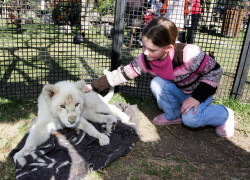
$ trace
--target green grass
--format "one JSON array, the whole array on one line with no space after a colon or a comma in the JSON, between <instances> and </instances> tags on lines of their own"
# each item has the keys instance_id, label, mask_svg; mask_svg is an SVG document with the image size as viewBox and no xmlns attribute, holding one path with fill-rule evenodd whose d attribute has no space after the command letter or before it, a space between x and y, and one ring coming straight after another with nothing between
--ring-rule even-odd
<instances>
[{"instance_id":1,"label":"green grass","mask_svg":"<svg viewBox=\"0 0 250 180\"><path fill-rule=\"evenodd\" d=\"M250 135L250 104L248 103L238 101L240 100L234 99L227 98L227 99L222 100L218 100L214 103L221 104L222 104L234 110L235 115L238 119L239 125L239 129L244 132Z\"/></svg>"},{"instance_id":2,"label":"green grass","mask_svg":"<svg viewBox=\"0 0 250 180\"><path fill-rule=\"evenodd\" d=\"M14 123L14 122L19 120L22 119L30 119L34 114L37 110L37 108L36 101L28 100L24 99L12 100L1 98L0 99L0 122Z\"/></svg>"},{"instance_id":3,"label":"green grass","mask_svg":"<svg viewBox=\"0 0 250 180\"><path fill-rule=\"evenodd\" d=\"M48 83L45 77L52 76L65 79L79 79L83 77L83 74L89 80L89 74L102 74L104 69L110 66L111 51L110 51L112 42L111 39L101 35L96 32L94 36L86 32L85 43L79 45L71 43L74 36L78 30L76 26L72 28L72 34L67 35L58 33L58 25L39 25L41 24L25 25L21 27L25 30L22 34L17 34L15 25L4 26L4 21L0 29L0 37L1 41L0 48L0 64L1 70L0 79L4 78L3 81L11 81L17 83L23 83L30 84L32 81L40 84L44 84ZM103 61L104 59L108 62L101 62L104 67L100 66L96 66L96 63L100 63L99 60ZM89 29L91 31L100 31L94 27ZM92 72L88 72L90 68ZM96 52L97 49L100 52Z\"/></svg>"}]
</instances>

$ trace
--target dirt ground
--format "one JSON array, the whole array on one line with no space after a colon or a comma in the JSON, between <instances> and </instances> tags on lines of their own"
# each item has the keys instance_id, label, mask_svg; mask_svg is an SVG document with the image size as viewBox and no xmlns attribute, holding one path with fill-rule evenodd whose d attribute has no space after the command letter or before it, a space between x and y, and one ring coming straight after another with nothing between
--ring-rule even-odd
<instances>
[{"instance_id":1,"label":"dirt ground","mask_svg":"<svg viewBox=\"0 0 250 180\"><path fill-rule=\"evenodd\" d=\"M235 136L228 138L223 138L216 135L214 127L206 127L198 129L189 129L181 124L165 126L155 126L151 120L156 116L162 113L149 101L145 101L138 105L140 111L139 116L139 127L141 135L139 140L127 155L116 160L103 169L97 172L91 173L83 180L148 180L183 179L229 179L233 180L242 179L250 179L250 134L243 131L238 126L240 121L236 116L236 120ZM6 173L7 179L14 179L14 164L8 161L0 165L6 167L1 173ZM18 128L16 126L22 126L17 124L8 132L14 134L18 133L13 130ZM7 167L12 167L12 174L9 173L11 168ZM138 104L133 102L130 104Z\"/></svg>"},{"instance_id":2,"label":"dirt ground","mask_svg":"<svg viewBox=\"0 0 250 180\"><path fill-rule=\"evenodd\" d=\"M228 138L223 138L216 135L214 127L207 127L193 130L183 126L182 124L166 126L156 126L152 124L151 119L162 112L158 111L151 111L147 109L140 113L140 125L141 139L129 153L123 158L118 160L122 167L116 164L107 167L103 173L104 179L111 179L115 180L120 179L146 179L150 180L171 179L250 179L250 139L249 135L241 131L237 128L237 118L236 121L236 127L235 136Z\"/></svg>"}]
</instances>

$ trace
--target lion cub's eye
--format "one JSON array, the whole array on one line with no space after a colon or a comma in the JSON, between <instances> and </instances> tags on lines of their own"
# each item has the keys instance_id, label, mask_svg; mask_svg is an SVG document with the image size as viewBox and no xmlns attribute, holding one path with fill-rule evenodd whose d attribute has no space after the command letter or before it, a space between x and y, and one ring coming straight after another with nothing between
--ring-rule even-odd
<instances>
[{"instance_id":1,"label":"lion cub's eye","mask_svg":"<svg viewBox=\"0 0 250 180\"><path fill-rule=\"evenodd\" d=\"M65 105L60 105L61 108L65 109Z\"/></svg>"},{"instance_id":2,"label":"lion cub's eye","mask_svg":"<svg viewBox=\"0 0 250 180\"><path fill-rule=\"evenodd\" d=\"M81 103L76 103L75 106L76 107Z\"/></svg>"}]
</instances>

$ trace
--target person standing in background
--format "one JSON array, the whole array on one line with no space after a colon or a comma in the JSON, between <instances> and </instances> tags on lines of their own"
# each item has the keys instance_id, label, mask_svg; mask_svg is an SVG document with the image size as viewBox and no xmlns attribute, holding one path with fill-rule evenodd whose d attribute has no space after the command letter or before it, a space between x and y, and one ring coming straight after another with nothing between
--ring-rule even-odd
<instances>
[{"instance_id":1,"label":"person standing in background","mask_svg":"<svg viewBox=\"0 0 250 180\"><path fill-rule=\"evenodd\" d=\"M198 25L199 19L201 15L201 13L200 0L190 0L192 4L191 13L191 26L189 27L187 27L187 43L189 44L193 44L194 40Z\"/></svg>"},{"instance_id":2,"label":"person standing in background","mask_svg":"<svg viewBox=\"0 0 250 180\"><path fill-rule=\"evenodd\" d=\"M166 14L163 16L174 22L177 27L178 31L178 41L182 43L185 42L185 38L184 23L184 12L185 0L168 0L168 4Z\"/></svg>"},{"instance_id":3,"label":"person standing in background","mask_svg":"<svg viewBox=\"0 0 250 180\"><path fill-rule=\"evenodd\" d=\"M155 14L156 18L158 16L160 16L160 11L163 5L164 4L160 1L162 0L152 0L151 8L151 12Z\"/></svg>"},{"instance_id":4,"label":"person standing in background","mask_svg":"<svg viewBox=\"0 0 250 180\"><path fill-rule=\"evenodd\" d=\"M186 33L188 29L189 28L191 27L191 15L192 7L193 5L192 0L185 0L185 4L184 15L184 26ZM187 42L185 38L185 43Z\"/></svg>"}]
</instances>

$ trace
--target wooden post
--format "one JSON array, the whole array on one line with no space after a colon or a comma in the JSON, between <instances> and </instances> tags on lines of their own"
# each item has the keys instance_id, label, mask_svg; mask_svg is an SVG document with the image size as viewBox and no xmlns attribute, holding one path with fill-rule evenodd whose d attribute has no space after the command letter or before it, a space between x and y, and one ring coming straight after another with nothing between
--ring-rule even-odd
<instances>
[{"instance_id":1,"label":"wooden post","mask_svg":"<svg viewBox=\"0 0 250 180\"><path fill-rule=\"evenodd\" d=\"M124 21L125 3L125 1L123 0L116 0L115 13L114 33L113 36L112 52L111 63L111 70L113 70L119 67L120 63L121 53L123 41L123 35L124 29L123 31Z\"/></svg>"}]
</instances>

